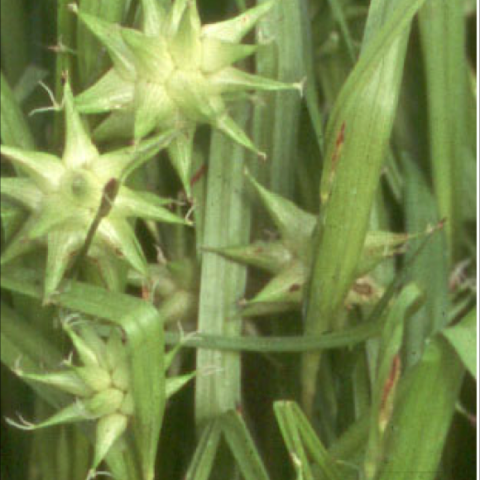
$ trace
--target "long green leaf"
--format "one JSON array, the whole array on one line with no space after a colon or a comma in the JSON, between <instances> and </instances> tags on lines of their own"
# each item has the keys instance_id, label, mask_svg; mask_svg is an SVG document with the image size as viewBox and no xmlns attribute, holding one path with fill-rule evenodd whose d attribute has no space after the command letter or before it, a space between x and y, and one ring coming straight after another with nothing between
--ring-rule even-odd
<instances>
[{"instance_id":1,"label":"long green leaf","mask_svg":"<svg viewBox=\"0 0 480 480\"><path fill-rule=\"evenodd\" d=\"M466 121L468 90L465 39L465 22L463 16L463 2L459 0L437 0L427 2L421 11L419 17L419 23L424 56L427 86L430 138L430 154L435 194L441 218L447 217L447 235L450 260L459 259L460 248L464 238L462 219L463 214L462 209L463 203L461 198L464 194L464 165L470 163L469 150L475 145L475 139L471 136Z\"/></svg>"},{"instance_id":2,"label":"long green leaf","mask_svg":"<svg viewBox=\"0 0 480 480\"><path fill-rule=\"evenodd\" d=\"M321 472L321 478L327 480L338 480L342 478L335 462L318 438L315 432L297 403L290 401L279 401L274 403L274 411L282 433L285 442L298 474L298 478L309 480L315 479L309 459L311 458Z\"/></svg>"},{"instance_id":3,"label":"long green leaf","mask_svg":"<svg viewBox=\"0 0 480 480\"><path fill-rule=\"evenodd\" d=\"M424 0L391 2L382 12L382 26L364 48L360 59L343 88L337 100L328 125L326 139L326 165L322 175L321 192L322 207L314 249L314 261L307 299L306 335L317 334L335 326L344 299L352 283L355 270L365 239L372 204L379 180L381 168L386 152L393 122L403 70L403 65L411 21ZM306 355L302 373L303 400L308 412L311 412L317 368L319 359L318 355ZM383 9L384 1L373 1L369 13L374 16L378 15L377 10Z\"/></svg>"},{"instance_id":4,"label":"long green leaf","mask_svg":"<svg viewBox=\"0 0 480 480\"><path fill-rule=\"evenodd\" d=\"M245 480L268 480L268 476L258 451L242 418L238 412L234 411L230 411L223 415L220 420L225 438Z\"/></svg>"},{"instance_id":5,"label":"long green leaf","mask_svg":"<svg viewBox=\"0 0 480 480\"><path fill-rule=\"evenodd\" d=\"M436 337L428 346L421 361L409 371L399 385L398 396L390 427L387 431L385 460L380 466L376 480L432 480L437 478L439 462L460 390L465 370L453 350L443 338Z\"/></svg>"},{"instance_id":6,"label":"long green leaf","mask_svg":"<svg viewBox=\"0 0 480 480\"><path fill-rule=\"evenodd\" d=\"M221 436L221 430L220 419L218 418L210 422L203 430L193 458L190 464L186 475L185 480L208 480L210 476Z\"/></svg>"}]
</instances>

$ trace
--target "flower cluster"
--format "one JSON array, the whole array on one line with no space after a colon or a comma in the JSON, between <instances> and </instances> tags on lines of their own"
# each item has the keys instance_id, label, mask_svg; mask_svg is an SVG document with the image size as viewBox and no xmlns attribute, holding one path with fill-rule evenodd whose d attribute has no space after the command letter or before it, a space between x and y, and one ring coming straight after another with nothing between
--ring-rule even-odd
<instances>
[{"instance_id":1,"label":"flower cluster","mask_svg":"<svg viewBox=\"0 0 480 480\"><path fill-rule=\"evenodd\" d=\"M71 320L77 317L73 315L65 320L62 326L73 344L80 366L74 363L72 354L64 363L65 368L57 372L37 374L23 372L19 364L16 369L16 374L22 378L54 387L75 397L74 401L45 421L34 425L22 419L21 423L8 419L9 423L21 429L31 430L75 422L96 421L95 451L89 478L94 476L95 471L108 453L125 432L135 409L131 388L130 368L127 347L123 341L121 331L116 328L107 328L106 336L100 335L98 327L90 320ZM194 376L194 373L166 379L166 397L170 397L186 384ZM168 369L178 349L174 349L166 357L166 369Z\"/></svg>"},{"instance_id":2,"label":"flower cluster","mask_svg":"<svg viewBox=\"0 0 480 480\"><path fill-rule=\"evenodd\" d=\"M23 205L32 213L5 250L1 259L2 265L45 243L48 249L45 279L45 300L55 292L67 269L86 241L90 228L96 226L91 247L86 254L97 265L107 285L114 288L117 280L115 265L116 257L122 257L135 270L145 273L147 268L145 259L129 219L134 217L171 223L184 224L183 220L164 207L170 202L147 192L136 192L124 184L130 174L170 142L175 133L167 132L141 143L101 155L91 140L74 105L70 88L67 82L64 96L66 128L66 139L62 158L50 154L20 149L1 145L1 154L8 158L26 176L2 178L1 194Z\"/></svg>"},{"instance_id":3,"label":"flower cluster","mask_svg":"<svg viewBox=\"0 0 480 480\"><path fill-rule=\"evenodd\" d=\"M258 268L270 273L273 277L261 291L251 299L241 301L242 313L247 316L267 315L296 309L300 309L311 264L311 243L317 220L316 216L301 209L290 201L264 188L247 172L247 176L273 221L279 233L279 238L267 241L256 241L249 245L236 246L221 248L205 248L232 260ZM367 274L372 270L384 259L403 252L411 235L379 231L374 231L367 234L363 253L356 270L356 278L345 301L347 307L357 304L371 303L379 299L384 290Z\"/></svg>"},{"instance_id":4,"label":"flower cluster","mask_svg":"<svg viewBox=\"0 0 480 480\"><path fill-rule=\"evenodd\" d=\"M155 131L174 129L180 133L168 147L171 160L189 197L192 159L192 145L196 124L208 124L226 134L236 142L261 155L253 143L228 113L226 100L238 100L248 90L283 90L295 88L301 91L301 84L287 84L247 73L231 65L253 54L258 47L239 43L242 39L273 6L274 2L265 2L233 19L218 23L201 26L195 0L175 0L167 10L161 2L144 0L141 31L112 24L79 11L77 15L106 48L111 56L113 67L95 84L76 98L76 103L81 112L90 114L112 112L94 133L98 139L109 139L113 136L140 139Z\"/></svg>"}]
</instances>

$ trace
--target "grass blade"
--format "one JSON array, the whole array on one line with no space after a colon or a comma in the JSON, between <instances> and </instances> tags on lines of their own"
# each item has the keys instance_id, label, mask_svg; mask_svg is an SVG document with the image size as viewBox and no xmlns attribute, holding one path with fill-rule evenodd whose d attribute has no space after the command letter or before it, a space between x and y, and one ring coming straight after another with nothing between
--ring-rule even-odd
<instances>
[{"instance_id":1,"label":"grass blade","mask_svg":"<svg viewBox=\"0 0 480 480\"><path fill-rule=\"evenodd\" d=\"M290 401L280 401L274 403L274 411L283 436L299 478L307 480L313 480L318 477L313 474L309 459L311 458L321 472L321 478L327 480L338 480L342 478L333 459L318 438L310 424L298 405L294 402Z\"/></svg>"},{"instance_id":2,"label":"grass blade","mask_svg":"<svg viewBox=\"0 0 480 480\"><path fill-rule=\"evenodd\" d=\"M201 437L185 478L185 480L209 480L221 436L221 427L219 419L215 419L206 426L202 432Z\"/></svg>"},{"instance_id":3,"label":"grass blade","mask_svg":"<svg viewBox=\"0 0 480 480\"><path fill-rule=\"evenodd\" d=\"M204 218L204 230L203 247L219 247L248 242L250 221L248 205L243 193L244 183L243 171L246 152L243 148L232 144L230 140L220 134L215 133L212 140L207 179L207 191ZM214 253L204 252L202 258L201 285L199 303L198 330L202 333L238 336L241 328L241 320L236 303L243 297L246 279L246 268L225 259ZM205 368L219 370L215 375L199 376L196 380L196 414L197 422L203 422L236 407L240 400L240 359L238 353L200 350L197 353L197 367L200 371ZM244 110L241 117L244 121L248 112Z\"/></svg>"},{"instance_id":4,"label":"grass blade","mask_svg":"<svg viewBox=\"0 0 480 480\"><path fill-rule=\"evenodd\" d=\"M378 185L381 167L386 153L397 103L410 24L415 13L422 4L423 0L384 3L380 0L372 3L369 13L388 5L384 11L382 26L364 49L359 61L346 82L337 100L327 129L326 162L321 184L322 211L320 215L318 232L314 248L314 260L309 290L307 294L306 335L318 334L334 326L343 302L353 280L354 272L363 246L374 196ZM319 356L305 356L302 374L303 400L308 412L311 414Z\"/></svg>"},{"instance_id":5,"label":"grass blade","mask_svg":"<svg viewBox=\"0 0 480 480\"><path fill-rule=\"evenodd\" d=\"M222 416L220 420L225 438L235 458L245 480L268 480L269 478L257 449L243 420L238 412L231 411Z\"/></svg>"},{"instance_id":6,"label":"grass blade","mask_svg":"<svg viewBox=\"0 0 480 480\"><path fill-rule=\"evenodd\" d=\"M442 335L448 340L455 350L465 366L473 377L477 380L477 311L474 307L459 323L452 327L446 329L442 331Z\"/></svg>"},{"instance_id":7,"label":"grass blade","mask_svg":"<svg viewBox=\"0 0 480 480\"><path fill-rule=\"evenodd\" d=\"M459 259L460 249L463 239L462 210L463 182L462 175L464 171L463 165L470 162L468 150L474 148L474 138L468 138L469 129L466 122L467 101L468 95L467 68L465 50L465 31L462 1L438 0L426 3L419 15L419 23L425 63L429 114L430 140L430 161L432 168L434 188L440 216L447 219L447 235L450 260Z\"/></svg>"},{"instance_id":8,"label":"grass blade","mask_svg":"<svg viewBox=\"0 0 480 480\"><path fill-rule=\"evenodd\" d=\"M411 480L432 480L437 477L438 467L446 436L454 411L463 378L464 369L454 352L445 340L437 337L428 346L421 361L407 373L398 386L397 400L390 426L387 430L385 457L388 461L381 463L377 480Z\"/></svg>"}]
</instances>

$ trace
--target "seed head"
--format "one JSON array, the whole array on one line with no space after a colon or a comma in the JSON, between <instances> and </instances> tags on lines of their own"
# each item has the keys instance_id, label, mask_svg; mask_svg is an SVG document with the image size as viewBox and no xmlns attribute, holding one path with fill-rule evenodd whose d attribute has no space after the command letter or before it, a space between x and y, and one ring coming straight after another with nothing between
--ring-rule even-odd
<instances>
[{"instance_id":1,"label":"seed head","mask_svg":"<svg viewBox=\"0 0 480 480\"><path fill-rule=\"evenodd\" d=\"M241 40L272 7L275 2L266 2L228 21L202 26L195 1L177 0L168 8L153 0L143 0L143 21L140 31L109 23L79 11L79 17L83 22L107 49L112 59L113 67L97 83L77 97L76 102L81 111L87 113L113 112L96 130L97 139L106 139L116 135L133 136L137 141L156 130L176 129L181 132L168 148L172 162L189 197L192 159L192 144L197 124L208 124L226 134L238 143L262 156L250 139L229 115L226 100L238 100L246 90L273 90L302 89L301 84L287 84L248 73L232 66L236 62L256 52L257 46L241 44Z\"/></svg>"},{"instance_id":2,"label":"seed head","mask_svg":"<svg viewBox=\"0 0 480 480\"><path fill-rule=\"evenodd\" d=\"M86 255L96 262L108 286L113 287L115 275L109 275L116 261L114 257L119 256L139 272L146 271L146 263L141 249L135 236L130 219L136 217L163 222L182 224L186 222L164 207L169 201L145 192L136 192L127 187L124 182L132 172L170 142L174 136L171 131L130 147L101 155L90 138L74 106L70 86L66 83L64 101L66 128L65 146L61 159L55 155L1 145L1 154L17 166L26 175L14 178L2 178L1 189L2 195L24 206L30 211L30 215L20 230L7 247L1 259L2 264L9 262L40 245L46 245L48 250L45 278L45 301L55 292L68 267L87 241L92 241ZM115 185L115 192L107 187Z\"/></svg>"}]
</instances>

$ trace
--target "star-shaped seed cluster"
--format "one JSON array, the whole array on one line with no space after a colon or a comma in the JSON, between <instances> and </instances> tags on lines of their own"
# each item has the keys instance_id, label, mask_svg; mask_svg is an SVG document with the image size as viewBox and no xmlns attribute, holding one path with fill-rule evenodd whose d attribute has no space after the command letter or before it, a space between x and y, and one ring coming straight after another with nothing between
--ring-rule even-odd
<instances>
[{"instance_id":1,"label":"star-shaped seed cluster","mask_svg":"<svg viewBox=\"0 0 480 480\"><path fill-rule=\"evenodd\" d=\"M316 216L301 209L292 202L268 190L261 185L247 172L247 176L272 220L279 234L277 239L266 241L256 241L249 245L236 246L221 248L206 248L234 261L255 267L270 273L272 277L260 292L250 299L240 302L244 316L253 316L273 314L301 308L306 283L311 265L311 250L312 238L317 222ZM400 234L382 231L372 231L367 234L363 253L356 271L356 278L346 299L346 306L374 302L381 296L383 289L367 274L383 260L404 251L407 242L412 236L407 234Z\"/></svg>"},{"instance_id":2,"label":"star-shaped seed cluster","mask_svg":"<svg viewBox=\"0 0 480 480\"><path fill-rule=\"evenodd\" d=\"M195 0L174 0L169 8L154 0L142 0L143 16L140 31L109 23L79 11L78 16L109 52L114 66L99 81L76 98L77 105L83 113L111 113L95 132L97 139L108 139L115 135L133 137L138 140L156 130L175 129L181 133L168 148L171 161L189 198L192 157L192 143L197 124L208 124L224 133L243 146L263 156L244 132L228 113L227 101L243 98L245 92L254 90L275 91L295 88L301 91L301 84L287 84L248 73L232 66L257 51L257 46L241 44L241 40L272 7L275 2L265 2L230 20L202 26Z\"/></svg>"},{"instance_id":3,"label":"star-shaped seed cluster","mask_svg":"<svg viewBox=\"0 0 480 480\"><path fill-rule=\"evenodd\" d=\"M135 412L135 406L131 388L131 379L127 348L122 339L121 330L114 328L109 330L106 336L100 335L91 320L73 320L79 316L73 315L63 322L62 327L72 342L79 365L74 363L73 354L64 363L64 368L56 372L36 374L24 372L18 364L15 373L21 378L53 387L74 396L74 401L43 422L36 424L32 424L22 419L20 422L8 419L9 424L24 430L33 430L63 424L90 421L96 422L96 433L94 455L88 479L95 477L96 470L111 449L121 438L127 429L131 418ZM195 372L166 379L166 397L170 398L193 378ZM170 367L181 344L166 355L166 370Z\"/></svg>"},{"instance_id":4,"label":"star-shaped seed cluster","mask_svg":"<svg viewBox=\"0 0 480 480\"><path fill-rule=\"evenodd\" d=\"M101 155L90 138L75 107L68 82L65 87L64 107L65 111L66 131L64 150L61 158L52 154L30 151L2 145L1 154L12 162L22 176L2 178L1 195L28 208L30 214L23 226L8 245L1 258L2 265L36 248L39 244L46 244L48 249L44 293L46 300L53 294L75 257L85 244L89 231L93 236L87 255L97 265L107 285L115 287L119 257L137 271L146 273L147 265L130 220L135 217L162 222L184 224L184 220L173 214L165 205L171 202L150 193L134 191L124 184L130 174L169 143L175 135L171 131L129 147Z\"/></svg>"}]
</instances>

